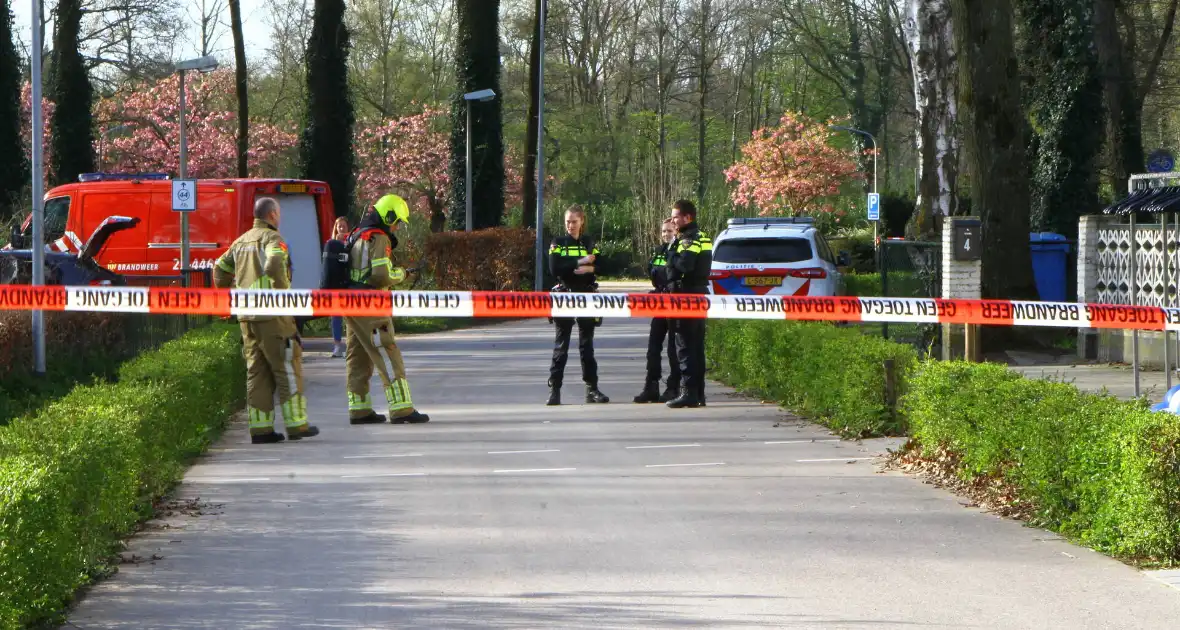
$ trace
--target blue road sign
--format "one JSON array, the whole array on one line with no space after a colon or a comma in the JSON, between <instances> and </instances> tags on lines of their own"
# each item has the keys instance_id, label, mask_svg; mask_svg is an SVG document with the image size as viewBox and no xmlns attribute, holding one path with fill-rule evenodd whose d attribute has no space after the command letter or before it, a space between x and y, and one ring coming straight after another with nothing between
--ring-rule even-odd
<instances>
[{"instance_id":1,"label":"blue road sign","mask_svg":"<svg viewBox=\"0 0 1180 630\"><path fill-rule=\"evenodd\" d=\"M1163 149L1158 149L1149 155L1147 161L1147 170L1152 173L1158 173L1171 172L1174 167L1174 158L1170 151Z\"/></svg>"},{"instance_id":2,"label":"blue road sign","mask_svg":"<svg viewBox=\"0 0 1180 630\"><path fill-rule=\"evenodd\" d=\"M867 206L868 210L868 220L873 221L880 221L880 197L878 193L868 193L868 202Z\"/></svg>"}]
</instances>

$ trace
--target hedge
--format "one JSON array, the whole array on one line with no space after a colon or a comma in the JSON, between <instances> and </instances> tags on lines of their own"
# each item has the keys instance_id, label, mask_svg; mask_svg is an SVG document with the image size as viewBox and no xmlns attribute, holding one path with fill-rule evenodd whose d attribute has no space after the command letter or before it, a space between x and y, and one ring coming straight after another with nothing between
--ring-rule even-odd
<instances>
[{"instance_id":1,"label":"hedge","mask_svg":"<svg viewBox=\"0 0 1180 630\"><path fill-rule=\"evenodd\" d=\"M138 521L150 514L152 504L180 477L186 464L216 437L228 417L244 400L244 367L237 330L224 324L194 331L124 364L118 371L117 382L77 386L66 396L0 429L0 594L0 628L14 628L55 620L77 590L101 570L120 540L131 532Z\"/></svg>"},{"instance_id":2,"label":"hedge","mask_svg":"<svg viewBox=\"0 0 1180 630\"><path fill-rule=\"evenodd\" d=\"M955 458L961 479L995 478L1018 493L1018 499L1032 510L1032 524L1052 529L1110 555L1144 561L1180 560L1180 416L1150 411L1144 403L1082 392L1069 384L1024 378L1001 365L954 362L924 362L914 374L903 407L911 426L912 446L928 457L944 452Z\"/></svg>"},{"instance_id":3,"label":"hedge","mask_svg":"<svg viewBox=\"0 0 1180 630\"><path fill-rule=\"evenodd\" d=\"M76 384L113 379L121 362L167 339L174 338L183 332L183 320L174 316L139 314L72 312L46 312L44 316L47 361L45 376L37 377L32 374L33 349L30 312L22 311L0 311L0 427L11 419L29 412L46 401L67 394Z\"/></svg>"},{"instance_id":4,"label":"hedge","mask_svg":"<svg viewBox=\"0 0 1180 630\"><path fill-rule=\"evenodd\" d=\"M714 377L741 390L767 397L848 437L908 434L911 438L902 452L950 468L964 483L1002 488L1020 516L1108 554L1145 563L1180 562L1180 416L1151 411L1143 401L1122 401L1110 396L1086 393L1067 383L1027 379L1000 364L918 361L911 347L860 333L856 328L809 322L711 320L708 324L708 356ZM890 406L883 365L893 359L897 404Z\"/></svg>"},{"instance_id":5,"label":"hedge","mask_svg":"<svg viewBox=\"0 0 1180 630\"><path fill-rule=\"evenodd\" d=\"M706 338L707 352L713 376L739 389L775 400L787 407L821 422L846 437L862 437L901 434L904 430L903 418L898 414L896 402L904 390L905 374L913 369L918 357L911 347L862 334L855 328L812 322L709 320ZM885 365L891 360L895 386L888 392Z\"/></svg>"},{"instance_id":6,"label":"hedge","mask_svg":"<svg viewBox=\"0 0 1180 630\"><path fill-rule=\"evenodd\" d=\"M430 235L422 259L425 268L439 290L515 290L532 287L535 252L535 232L530 229L500 227L468 232L443 232Z\"/></svg>"}]
</instances>

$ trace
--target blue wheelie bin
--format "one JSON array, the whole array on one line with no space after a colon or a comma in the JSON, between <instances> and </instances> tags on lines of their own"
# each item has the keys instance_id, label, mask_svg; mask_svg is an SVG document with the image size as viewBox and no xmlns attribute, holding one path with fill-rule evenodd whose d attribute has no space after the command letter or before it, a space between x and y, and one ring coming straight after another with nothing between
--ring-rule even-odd
<instances>
[{"instance_id":1,"label":"blue wheelie bin","mask_svg":"<svg viewBox=\"0 0 1180 630\"><path fill-rule=\"evenodd\" d=\"M1030 242L1034 277L1041 301L1065 302L1067 297L1067 266L1070 247L1065 236L1048 232L1030 233Z\"/></svg>"}]
</instances>

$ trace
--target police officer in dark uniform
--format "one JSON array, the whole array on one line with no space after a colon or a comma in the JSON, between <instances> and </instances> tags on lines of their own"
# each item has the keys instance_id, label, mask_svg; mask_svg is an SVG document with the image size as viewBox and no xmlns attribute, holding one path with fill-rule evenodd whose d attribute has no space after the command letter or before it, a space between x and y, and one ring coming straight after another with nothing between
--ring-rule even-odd
<instances>
[{"instance_id":1,"label":"police officer in dark uniform","mask_svg":"<svg viewBox=\"0 0 1180 630\"><path fill-rule=\"evenodd\" d=\"M693 203L687 200L678 200L673 205L672 220L678 228L677 239L670 245L667 264L669 284L673 293L684 294L708 294L708 281L712 260L712 239L696 225L697 211ZM679 395L665 404L672 408L693 408L705 405L705 319L678 318L672 321L682 377Z\"/></svg>"},{"instance_id":2,"label":"police officer in dark uniform","mask_svg":"<svg viewBox=\"0 0 1180 630\"><path fill-rule=\"evenodd\" d=\"M681 377L675 342L668 318L653 317L650 324L646 360L646 376L644 388L640 394L634 398L634 403L668 402L678 396ZM671 243L675 240L677 231L672 219L665 219L661 227L661 239L665 242L657 250L648 264L648 273L653 286L653 293L664 293L669 291L667 256ZM665 348L669 363L669 376L665 390L661 395L659 388L661 369Z\"/></svg>"},{"instance_id":3,"label":"police officer in dark uniform","mask_svg":"<svg viewBox=\"0 0 1180 630\"><path fill-rule=\"evenodd\" d=\"M568 235L555 238L549 251L549 270L559 281L553 292L593 293L597 290L594 264L600 252L591 238L582 234L586 221L585 212L579 205L573 205L565 212L565 225ZM598 388L597 364L594 357L593 344L594 329L601 323L601 318L576 318L579 335L579 352L587 403L606 403L610 401ZM575 322L575 318L552 318L557 330L548 384L551 389L547 405L559 405L561 388L572 332Z\"/></svg>"}]
</instances>

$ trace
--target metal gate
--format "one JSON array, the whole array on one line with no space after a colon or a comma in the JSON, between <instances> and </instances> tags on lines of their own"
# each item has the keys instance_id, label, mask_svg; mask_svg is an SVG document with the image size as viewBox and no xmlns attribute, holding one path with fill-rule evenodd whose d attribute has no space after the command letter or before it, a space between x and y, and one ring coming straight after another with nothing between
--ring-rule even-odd
<instances>
[{"instance_id":1,"label":"metal gate","mask_svg":"<svg viewBox=\"0 0 1180 630\"><path fill-rule=\"evenodd\" d=\"M941 274L942 248L940 242L897 239L883 239L878 252L882 297L929 298L941 298ZM883 338L912 345L921 353L933 353L942 342L942 327L937 324L891 324L883 323L880 327Z\"/></svg>"}]
</instances>

